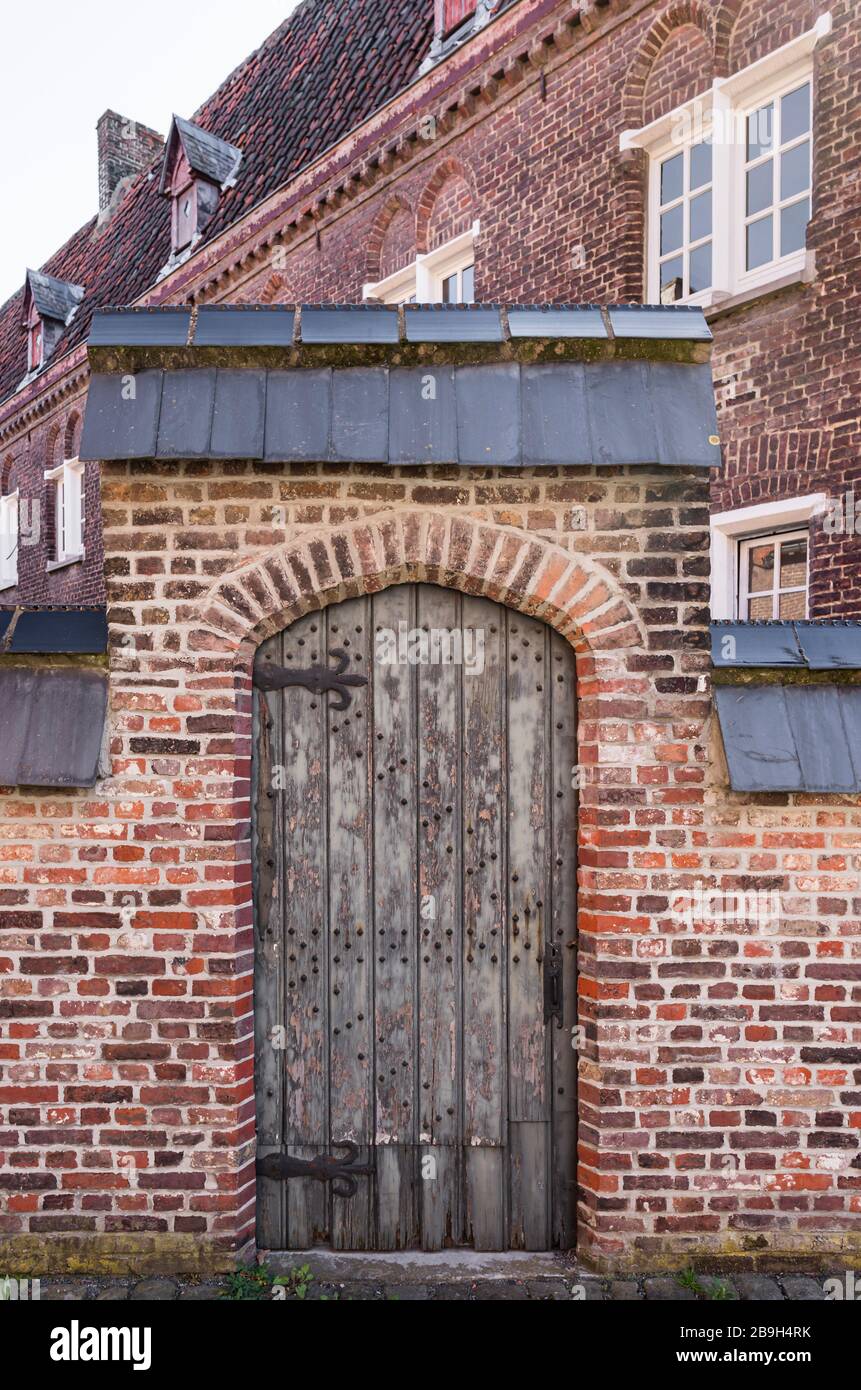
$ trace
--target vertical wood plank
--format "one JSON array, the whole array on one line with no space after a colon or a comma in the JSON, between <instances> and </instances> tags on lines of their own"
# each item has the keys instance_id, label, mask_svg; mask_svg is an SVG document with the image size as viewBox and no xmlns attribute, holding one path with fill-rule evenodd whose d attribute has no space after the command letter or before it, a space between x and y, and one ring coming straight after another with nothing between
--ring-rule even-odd
<instances>
[{"instance_id":1,"label":"vertical wood plank","mask_svg":"<svg viewBox=\"0 0 861 1390\"><path fill-rule=\"evenodd\" d=\"M510 1248L531 1251L548 1250L550 1242L550 1124L542 1121L512 1121L509 1127L511 1205Z\"/></svg>"},{"instance_id":2,"label":"vertical wood plank","mask_svg":"<svg viewBox=\"0 0 861 1390\"><path fill-rule=\"evenodd\" d=\"M461 974L462 941L461 884L462 865L460 764L463 667L444 634L454 635L460 627L460 597L453 592L423 584L417 591L417 627L426 634L429 662L416 667L418 713L419 979L419 1123L425 1174L419 1187L423 1211L423 1249L432 1250L459 1243L463 1229L458 1158L462 1135Z\"/></svg>"},{"instance_id":3,"label":"vertical wood plank","mask_svg":"<svg viewBox=\"0 0 861 1390\"><path fill-rule=\"evenodd\" d=\"M373 1141L372 1032L372 968L370 926L374 917L371 891L370 688L353 687L351 704L344 713L330 708L338 700L330 693L327 706L329 802L328 807L329 864L329 997L330 1105L329 1128L332 1144L350 1140L360 1147L360 1164L372 1159ZM327 610L327 652L342 651L348 656L350 673L371 676L370 599L360 597ZM360 1176L358 1195L350 1201L331 1195L332 1245L337 1249L370 1249L373 1245L371 1215L372 1179ZM335 659L325 655L327 665Z\"/></svg>"},{"instance_id":4,"label":"vertical wood plank","mask_svg":"<svg viewBox=\"0 0 861 1390\"><path fill-rule=\"evenodd\" d=\"M407 1247L418 1242L419 1221L415 1166L416 1159L417 1015L416 974L417 945L416 788L416 684L414 668L407 663L382 661L385 630L397 636L401 622L413 629L415 614L415 590L410 586L397 586L376 596L373 603L374 652L373 673L373 795L375 1106L374 1138L380 1170L386 1178L377 1188L376 1237L380 1249Z\"/></svg>"},{"instance_id":5,"label":"vertical wood plank","mask_svg":"<svg viewBox=\"0 0 861 1390\"><path fill-rule=\"evenodd\" d=\"M508 735L509 759L508 806L509 846L508 873L509 945L509 1143L514 1142L513 1124L550 1120L547 1030L544 1023L544 934L549 920L547 855L549 850L548 803L548 683L546 626L511 612L508 616ZM535 1249L538 1237L534 1224L537 1209L524 1184L523 1155L513 1152L510 1179L510 1241Z\"/></svg>"},{"instance_id":6,"label":"vertical wood plank","mask_svg":"<svg viewBox=\"0 0 861 1390\"><path fill-rule=\"evenodd\" d=\"M284 1134L284 1054L272 1044L281 1038L275 1031L284 1021L283 934L283 830L277 793L273 790L273 767L281 756L283 733L281 698L277 692L255 692L253 699L253 734L256 753L252 772L254 882L255 894L255 1075L258 1158L283 1152ZM260 1176L257 1185L257 1240L261 1248L283 1248L288 1239L285 1185ZM280 664L282 641L280 634L263 645L257 659Z\"/></svg>"},{"instance_id":7,"label":"vertical wood plank","mask_svg":"<svg viewBox=\"0 0 861 1390\"><path fill-rule=\"evenodd\" d=\"M484 670L463 678L463 816L464 864L463 917L464 1154L468 1237L479 1250L505 1249L506 1187L503 1154L507 1141L507 913L506 880L507 829L505 811L505 790L507 785L505 618L504 610L484 598L463 598L462 625L484 635Z\"/></svg>"},{"instance_id":8,"label":"vertical wood plank","mask_svg":"<svg viewBox=\"0 0 861 1390\"><path fill-rule=\"evenodd\" d=\"M327 947L327 900L325 714L322 701L303 688L295 687L279 692L282 738L276 796L279 809L282 914L284 922L282 961L286 1047L280 1055L285 1076L285 1143L289 1155L306 1160L328 1150ZM287 1248L307 1248L328 1235L327 1195L319 1183L300 1179L284 1184L289 1222ZM280 664L287 669L300 669L324 660L325 619L314 613L295 623L282 637Z\"/></svg>"},{"instance_id":9,"label":"vertical wood plank","mask_svg":"<svg viewBox=\"0 0 861 1390\"><path fill-rule=\"evenodd\" d=\"M577 825L578 791L574 774L577 760L576 665L573 649L559 634L549 632L550 659L551 739L551 806L550 899L552 906L552 939L560 949L563 978L563 1028L552 1025L552 1227L553 1245L564 1250L576 1246L577 1086L578 1053L573 1046L578 1018L577 975Z\"/></svg>"}]
</instances>

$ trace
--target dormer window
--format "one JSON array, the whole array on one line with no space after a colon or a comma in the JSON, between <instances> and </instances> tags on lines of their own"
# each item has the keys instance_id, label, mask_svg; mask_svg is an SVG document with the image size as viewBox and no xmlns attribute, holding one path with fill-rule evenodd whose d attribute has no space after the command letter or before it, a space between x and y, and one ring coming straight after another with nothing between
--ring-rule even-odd
<instances>
[{"instance_id":1,"label":"dormer window","mask_svg":"<svg viewBox=\"0 0 861 1390\"><path fill-rule=\"evenodd\" d=\"M39 272L28 270L24 301L25 315L24 323L28 339L28 375L38 371L46 364L66 329L71 323L84 296L84 288Z\"/></svg>"},{"instance_id":2,"label":"dormer window","mask_svg":"<svg viewBox=\"0 0 861 1390\"><path fill-rule=\"evenodd\" d=\"M36 370L42 365L43 355L43 345L44 337L42 320L34 312L29 328L29 353L28 368L32 371Z\"/></svg>"},{"instance_id":3,"label":"dormer window","mask_svg":"<svg viewBox=\"0 0 861 1390\"><path fill-rule=\"evenodd\" d=\"M491 22L513 0L435 0L434 27L434 40L419 70L419 76L434 67Z\"/></svg>"},{"instance_id":4,"label":"dormer window","mask_svg":"<svg viewBox=\"0 0 861 1390\"><path fill-rule=\"evenodd\" d=\"M171 258L162 273L166 273L187 256L200 238L217 207L221 193L234 183L242 156L239 149L185 120L174 116L166 147L160 189L161 196L170 197L172 205L171 235Z\"/></svg>"},{"instance_id":5,"label":"dormer window","mask_svg":"<svg viewBox=\"0 0 861 1390\"><path fill-rule=\"evenodd\" d=\"M477 0L443 0L442 7L442 33L444 37L452 32L459 24L473 13L477 7Z\"/></svg>"}]
</instances>

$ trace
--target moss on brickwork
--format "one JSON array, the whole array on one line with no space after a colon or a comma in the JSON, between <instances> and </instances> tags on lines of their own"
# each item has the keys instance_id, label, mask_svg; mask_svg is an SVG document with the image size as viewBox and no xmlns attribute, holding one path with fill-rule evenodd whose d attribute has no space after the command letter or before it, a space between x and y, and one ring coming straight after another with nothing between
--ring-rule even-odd
<instances>
[{"instance_id":1,"label":"moss on brickwork","mask_svg":"<svg viewBox=\"0 0 861 1390\"><path fill-rule=\"evenodd\" d=\"M35 1278L56 1275L142 1276L171 1273L209 1275L229 1272L246 1261L248 1251L230 1248L229 1242L190 1235L129 1233L85 1236L51 1235L22 1235L0 1238L0 1268L6 1276Z\"/></svg>"},{"instance_id":2,"label":"moss on brickwork","mask_svg":"<svg viewBox=\"0 0 861 1390\"><path fill-rule=\"evenodd\" d=\"M698 365L710 360L710 343L681 340L647 339L552 339L548 338L486 343L303 344L293 347L167 347L161 346L89 347L89 361L95 372L127 374L154 368L169 370L211 367L235 369L304 369L327 367L339 369L358 366L435 367L514 362L520 363L613 360L646 360Z\"/></svg>"}]
</instances>

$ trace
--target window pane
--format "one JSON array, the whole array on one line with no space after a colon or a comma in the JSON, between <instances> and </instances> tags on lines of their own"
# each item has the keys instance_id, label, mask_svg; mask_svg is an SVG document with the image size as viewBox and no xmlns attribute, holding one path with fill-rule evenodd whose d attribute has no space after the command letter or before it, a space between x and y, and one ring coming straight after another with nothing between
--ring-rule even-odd
<instances>
[{"instance_id":1,"label":"window pane","mask_svg":"<svg viewBox=\"0 0 861 1390\"><path fill-rule=\"evenodd\" d=\"M771 206L773 199L773 161L769 160L747 172L747 199L746 214L750 216Z\"/></svg>"},{"instance_id":2,"label":"window pane","mask_svg":"<svg viewBox=\"0 0 861 1390\"><path fill-rule=\"evenodd\" d=\"M660 268L660 303L672 303L684 295L683 277L684 269L682 256L677 256L663 263Z\"/></svg>"},{"instance_id":3,"label":"window pane","mask_svg":"<svg viewBox=\"0 0 861 1390\"><path fill-rule=\"evenodd\" d=\"M809 172L810 166L810 149L809 140L802 143L781 155L780 197L784 200L807 190L810 184Z\"/></svg>"},{"instance_id":4,"label":"window pane","mask_svg":"<svg viewBox=\"0 0 861 1390\"><path fill-rule=\"evenodd\" d=\"M683 239L683 205L680 205L661 215L661 255L671 252L681 247Z\"/></svg>"},{"instance_id":5,"label":"window pane","mask_svg":"<svg viewBox=\"0 0 861 1390\"><path fill-rule=\"evenodd\" d=\"M684 156L682 152L661 163L661 202L662 206L682 196L683 189L683 166Z\"/></svg>"},{"instance_id":6,"label":"window pane","mask_svg":"<svg viewBox=\"0 0 861 1390\"><path fill-rule=\"evenodd\" d=\"M807 581L807 539L801 538L781 543L781 560L780 583L781 589L804 585Z\"/></svg>"},{"instance_id":7,"label":"window pane","mask_svg":"<svg viewBox=\"0 0 861 1390\"><path fill-rule=\"evenodd\" d=\"M712 148L710 144L703 143L690 148L690 189L694 190L710 182L712 177Z\"/></svg>"},{"instance_id":8,"label":"window pane","mask_svg":"<svg viewBox=\"0 0 861 1390\"><path fill-rule=\"evenodd\" d=\"M810 83L806 84L783 97L781 101L781 142L785 144L810 130Z\"/></svg>"},{"instance_id":9,"label":"window pane","mask_svg":"<svg viewBox=\"0 0 861 1390\"><path fill-rule=\"evenodd\" d=\"M773 600L771 594L768 597L751 599L749 603L749 613L748 615L751 620L768 620L772 618L773 614Z\"/></svg>"},{"instance_id":10,"label":"window pane","mask_svg":"<svg viewBox=\"0 0 861 1390\"><path fill-rule=\"evenodd\" d=\"M467 304L474 303L474 266L470 265L464 269L462 275L462 292L463 302Z\"/></svg>"},{"instance_id":11,"label":"window pane","mask_svg":"<svg viewBox=\"0 0 861 1390\"><path fill-rule=\"evenodd\" d=\"M772 147L774 110L773 103L769 103L748 117L747 124L747 160L752 160L769 151Z\"/></svg>"},{"instance_id":12,"label":"window pane","mask_svg":"<svg viewBox=\"0 0 861 1390\"><path fill-rule=\"evenodd\" d=\"M708 191L691 199L690 206L689 240L694 242L712 234L712 192Z\"/></svg>"},{"instance_id":13,"label":"window pane","mask_svg":"<svg viewBox=\"0 0 861 1390\"><path fill-rule=\"evenodd\" d=\"M751 547L749 554L749 576L748 591L753 593L771 590L774 586L774 574L775 548L773 543L767 543L762 545Z\"/></svg>"},{"instance_id":14,"label":"window pane","mask_svg":"<svg viewBox=\"0 0 861 1390\"><path fill-rule=\"evenodd\" d=\"M807 602L806 590L788 594L781 594L779 598L779 617L784 620L797 619L802 619L806 618Z\"/></svg>"},{"instance_id":15,"label":"window pane","mask_svg":"<svg viewBox=\"0 0 861 1390\"><path fill-rule=\"evenodd\" d=\"M458 298L457 273L445 278L442 282L442 302L447 304L449 303L458 303Z\"/></svg>"},{"instance_id":16,"label":"window pane","mask_svg":"<svg viewBox=\"0 0 861 1390\"><path fill-rule=\"evenodd\" d=\"M810 217L810 203L807 197L781 210L781 245L780 252L781 256L787 255L804 247L806 227Z\"/></svg>"},{"instance_id":17,"label":"window pane","mask_svg":"<svg viewBox=\"0 0 861 1390\"><path fill-rule=\"evenodd\" d=\"M747 229L747 270L752 269L769 262L773 259L773 217L769 216L749 225Z\"/></svg>"},{"instance_id":18,"label":"window pane","mask_svg":"<svg viewBox=\"0 0 861 1390\"><path fill-rule=\"evenodd\" d=\"M691 251L689 258L689 293L694 294L711 286L712 282L712 243L709 241Z\"/></svg>"}]
</instances>

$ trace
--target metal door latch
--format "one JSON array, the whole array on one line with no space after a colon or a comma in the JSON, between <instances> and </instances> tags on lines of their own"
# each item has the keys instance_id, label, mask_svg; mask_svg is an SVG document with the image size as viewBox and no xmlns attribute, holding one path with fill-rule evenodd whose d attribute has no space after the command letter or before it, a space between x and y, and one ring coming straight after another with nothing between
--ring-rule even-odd
<instances>
[{"instance_id":1,"label":"metal door latch","mask_svg":"<svg viewBox=\"0 0 861 1390\"><path fill-rule=\"evenodd\" d=\"M559 1028L563 1028L563 973L562 950L559 945L551 944L546 947L544 959L544 1020L546 1025L555 1017Z\"/></svg>"}]
</instances>

